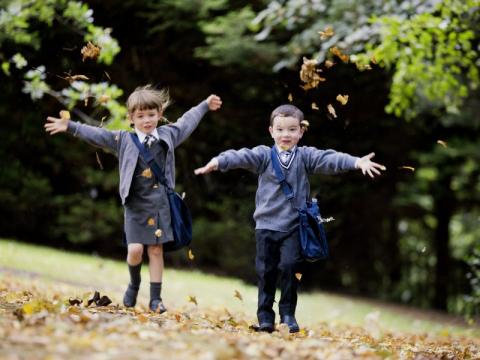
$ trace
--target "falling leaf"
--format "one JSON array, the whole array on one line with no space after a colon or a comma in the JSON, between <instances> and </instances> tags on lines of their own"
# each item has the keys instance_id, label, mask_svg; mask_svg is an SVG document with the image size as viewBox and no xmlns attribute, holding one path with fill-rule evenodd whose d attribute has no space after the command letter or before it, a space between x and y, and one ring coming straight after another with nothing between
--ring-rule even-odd
<instances>
[{"instance_id":1,"label":"falling leaf","mask_svg":"<svg viewBox=\"0 0 480 360\"><path fill-rule=\"evenodd\" d=\"M150 218L147 220L147 224L150 226L154 226L155 224L155 220L154 218Z\"/></svg>"},{"instance_id":2,"label":"falling leaf","mask_svg":"<svg viewBox=\"0 0 480 360\"><path fill-rule=\"evenodd\" d=\"M289 92L288 97L289 102L292 102L293 101L293 97L291 93L290 94Z\"/></svg>"},{"instance_id":3,"label":"falling leaf","mask_svg":"<svg viewBox=\"0 0 480 360\"><path fill-rule=\"evenodd\" d=\"M186 192L182 192L181 196L182 200L184 200L186 196Z\"/></svg>"},{"instance_id":4,"label":"falling leaf","mask_svg":"<svg viewBox=\"0 0 480 360\"><path fill-rule=\"evenodd\" d=\"M331 104L328 104L327 107L329 113L335 118L337 118L336 112L334 108Z\"/></svg>"},{"instance_id":5,"label":"falling leaf","mask_svg":"<svg viewBox=\"0 0 480 360\"><path fill-rule=\"evenodd\" d=\"M336 64L334 62L330 60L326 60L324 64L326 68L330 68Z\"/></svg>"},{"instance_id":6,"label":"falling leaf","mask_svg":"<svg viewBox=\"0 0 480 360\"><path fill-rule=\"evenodd\" d=\"M96 160L101 170L105 169L104 168L99 155L97 151L95 152L96 156Z\"/></svg>"},{"instance_id":7,"label":"falling leaf","mask_svg":"<svg viewBox=\"0 0 480 360\"><path fill-rule=\"evenodd\" d=\"M437 143L441 145L445 148L446 148L448 147L447 142L446 142L442 140L437 140Z\"/></svg>"},{"instance_id":8,"label":"falling leaf","mask_svg":"<svg viewBox=\"0 0 480 360\"><path fill-rule=\"evenodd\" d=\"M324 40L334 35L334 31L332 27L330 26L326 26L328 27L325 27L324 31L320 31L318 32L320 35L321 40Z\"/></svg>"},{"instance_id":9,"label":"falling leaf","mask_svg":"<svg viewBox=\"0 0 480 360\"><path fill-rule=\"evenodd\" d=\"M308 129L310 125L309 121L305 120L302 120L300 123L301 126L305 132L309 130ZM285 149L285 150L289 150L287 149L289 148Z\"/></svg>"},{"instance_id":10,"label":"falling leaf","mask_svg":"<svg viewBox=\"0 0 480 360\"><path fill-rule=\"evenodd\" d=\"M101 104L104 104L111 100L111 97L108 95L104 94L102 95L98 98L98 102Z\"/></svg>"},{"instance_id":11,"label":"falling leaf","mask_svg":"<svg viewBox=\"0 0 480 360\"><path fill-rule=\"evenodd\" d=\"M188 299L188 301L196 305L198 305L197 301L195 296L190 296L189 294Z\"/></svg>"},{"instance_id":12,"label":"falling leaf","mask_svg":"<svg viewBox=\"0 0 480 360\"><path fill-rule=\"evenodd\" d=\"M345 54L342 53L340 49L339 49L335 46L331 48L330 47L330 52L339 58L345 63L347 63L349 60L349 56Z\"/></svg>"},{"instance_id":13,"label":"falling leaf","mask_svg":"<svg viewBox=\"0 0 480 360\"><path fill-rule=\"evenodd\" d=\"M85 59L89 59L96 60L98 57L100 53L101 49L101 47L95 45L91 42L89 41L86 46L84 46L81 50L82 57L82 61L85 61Z\"/></svg>"},{"instance_id":14,"label":"falling leaf","mask_svg":"<svg viewBox=\"0 0 480 360\"><path fill-rule=\"evenodd\" d=\"M90 80L87 76L83 75L67 75L64 79L68 81L70 84L74 82L79 80L86 81Z\"/></svg>"},{"instance_id":15,"label":"falling leaf","mask_svg":"<svg viewBox=\"0 0 480 360\"><path fill-rule=\"evenodd\" d=\"M242 296L238 290L234 290L234 297L238 298L240 301L243 301L243 297Z\"/></svg>"},{"instance_id":16,"label":"falling leaf","mask_svg":"<svg viewBox=\"0 0 480 360\"><path fill-rule=\"evenodd\" d=\"M301 281L302 275L302 273L295 273L295 277L299 280L297 281Z\"/></svg>"},{"instance_id":17,"label":"falling leaf","mask_svg":"<svg viewBox=\"0 0 480 360\"><path fill-rule=\"evenodd\" d=\"M306 84L301 86L305 90L307 90L318 87L320 82L326 81L327 80L319 75L322 70L316 68L317 60L313 59L308 59L304 57L303 62L300 73L300 79Z\"/></svg>"},{"instance_id":18,"label":"falling leaf","mask_svg":"<svg viewBox=\"0 0 480 360\"><path fill-rule=\"evenodd\" d=\"M356 63L356 66L358 70L363 71L367 70L371 70L373 68L368 64L362 64Z\"/></svg>"},{"instance_id":19,"label":"falling leaf","mask_svg":"<svg viewBox=\"0 0 480 360\"><path fill-rule=\"evenodd\" d=\"M319 110L319 109L316 103L314 102L312 102L311 107L311 108L315 110Z\"/></svg>"},{"instance_id":20,"label":"falling leaf","mask_svg":"<svg viewBox=\"0 0 480 360\"><path fill-rule=\"evenodd\" d=\"M399 169L403 169L412 171L413 173L415 170L415 168L410 166L400 166Z\"/></svg>"},{"instance_id":21,"label":"falling leaf","mask_svg":"<svg viewBox=\"0 0 480 360\"><path fill-rule=\"evenodd\" d=\"M154 234L155 234L156 237L161 237L162 235L162 231L161 229L157 229Z\"/></svg>"},{"instance_id":22,"label":"falling leaf","mask_svg":"<svg viewBox=\"0 0 480 360\"><path fill-rule=\"evenodd\" d=\"M99 126L100 128L103 127L104 120L108 117L107 116L103 116L101 119L100 125ZM118 135L116 135L115 138L116 141L118 141Z\"/></svg>"},{"instance_id":23,"label":"falling leaf","mask_svg":"<svg viewBox=\"0 0 480 360\"><path fill-rule=\"evenodd\" d=\"M189 249L188 252L188 256L189 260L194 260L195 257L191 249Z\"/></svg>"},{"instance_id":24,"label":"falling leaf","mask_svg":"<svg viewBox=\"0 0 480 360\"><path fill-rule=\"evenodd\" d=\"M71 119L70 112L66 110L61 110L59 114L61 119L65 120L69 120Z\"/></svg>"},{"instance_id":25,"label":"falling leaf","mask_svg":"<svg viewBox=\"0 0 480 360\"><path fill-rule=\"evenodd\" d=\"M150 168L146 168L141 174L141 176L145 177L146 178L152 178L153 174Z\"/></svg>"},{"instance_id":26,"label":"falling leaf","mask_svg":"<svg viewBox=\"0 0 480 360\"><path fill-rule=\"evenodd\" d=\"M421 251L423 253L426 251L426 247L424 246Z\"/></svg>"},{"instance_id":27,"label":"falling leaf","mask_svg":"<svg viewBox=\"0 0 480 360\"><path fill-rule=\"evenodd\" d=\"M109 81L111 81L111 78L109 74L107 73L109 72L104 71L104 73Z\"/></svg>"},{"instance_id":28,"label":"falling leaf","mask_svg":"<svg viewBox=\"0 0 480 360\"><path fill-rule=\"evenodd\" d=\"M349 97L349 95L339 95L341 94L337 95L336 100L340 102L342 105L346 105L348 101Z\"/></svg>"}]
</instances>

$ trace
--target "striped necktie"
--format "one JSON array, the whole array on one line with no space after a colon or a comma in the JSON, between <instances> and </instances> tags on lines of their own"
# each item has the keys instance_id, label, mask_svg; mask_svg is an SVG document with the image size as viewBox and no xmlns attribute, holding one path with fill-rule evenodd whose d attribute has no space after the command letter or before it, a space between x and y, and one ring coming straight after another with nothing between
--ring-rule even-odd
<instances>
[{"instance_id":1,"label":"striped necktie","mask_svg":"<svg viewBox=\"0 0 480 360\"><path fill-rule=\"evenodd\" d=\"M155 141L155 137L153 135L147 134L143 142L143 145L148 148L150 148L154 141Z\"/></svg>"}]
</instances>

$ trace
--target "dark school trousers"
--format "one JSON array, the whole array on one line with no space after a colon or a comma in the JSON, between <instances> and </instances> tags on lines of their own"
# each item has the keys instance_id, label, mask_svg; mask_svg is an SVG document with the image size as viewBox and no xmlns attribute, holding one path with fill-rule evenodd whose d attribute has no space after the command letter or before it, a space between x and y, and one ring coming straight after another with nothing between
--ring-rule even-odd
<instances>
[{"instance_id":1,"label":"dark school trousers","mask_svg":"<svg viewBox=\"0 0 480 360\"><path fill-rule=\"evenodd\" d=\"M277 280L279 275L281 294L279 305L279 312L281 316L295 314L297 299L297 289L298 281L295 276L298 267L302 260L300 252L299 232L297 228L289 232L283 232L261 229L255 230L256 242L256 269L258 284L258 304L257 315L259 322L274 322L275 318L275 314L273 310Z\"/></svg>"}]
</instances>

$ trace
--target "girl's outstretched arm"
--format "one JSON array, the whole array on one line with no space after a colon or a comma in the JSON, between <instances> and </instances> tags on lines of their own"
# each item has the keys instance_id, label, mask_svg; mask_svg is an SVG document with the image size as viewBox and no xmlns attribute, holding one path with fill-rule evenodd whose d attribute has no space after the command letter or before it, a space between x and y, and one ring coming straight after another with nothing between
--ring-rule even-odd
<instances>
[{"instance_id":1,"label":"girl's outstretched arm","mask_svg":"<svg viewBox=\"0 0 480 360\"><path fill-rule=\"evenodd\" d=\"M68 126L70 120L65 118L61 118L49 117L51 116L47 117L47 121L44 125L45 131L51 135L52 135L63 132L67 132Z\"/></svg>"}]
</instances>

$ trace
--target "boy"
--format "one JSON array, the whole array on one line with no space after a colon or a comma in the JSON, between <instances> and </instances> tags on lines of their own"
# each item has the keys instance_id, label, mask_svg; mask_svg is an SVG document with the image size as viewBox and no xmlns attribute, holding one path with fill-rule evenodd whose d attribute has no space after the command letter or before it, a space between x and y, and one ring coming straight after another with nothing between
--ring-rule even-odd
<instances>
[{"instance_id":1,"label":"boy","mask_svg":"<svg viewBox=\"0 0 480 360\"><path fill-rule=\"evenodd\" d=\"M297 299L297 281L295 277L296 267L301 260L298 225L298 213L286 198L278 181L271 163L271 148L264 146L258 146L252 149L230 150L221 153L204 166L195 170L195 174L205 174L215 170L226 171L242 167L259 175L256 196L256 208L253 216L256 223L255 235L256 239L256 269L258 281L258 305L257 314L260 331L270 332L274 330L275 315L273 308L276 287L277 275L280 275L281 296L279 303L280 323L287 324L291 333L299 332L299 327L295 318ZM361 169L364 175L368 174L372 178L386 168L370 160L375 153L360 158L331 150L320 150L313 147L297 146L304 133L303 114L297 107L288 104L277 107L271 114L269 131L274 141L278 158L287 181L292 186L295 197L295 206L300 207L309 196L310 188L307 175L316 173L333 174L355 169Z\"/></svg>"}]
</instances>

